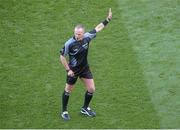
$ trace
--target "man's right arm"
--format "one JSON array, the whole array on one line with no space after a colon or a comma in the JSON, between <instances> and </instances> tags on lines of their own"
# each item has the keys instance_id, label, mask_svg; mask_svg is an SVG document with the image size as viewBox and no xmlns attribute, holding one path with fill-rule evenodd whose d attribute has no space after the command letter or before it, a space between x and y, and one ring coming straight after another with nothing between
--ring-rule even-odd
<instances>
[{"instance_id":1,"label":"man's right arm","mask_svg":"<svg viewBox=\"0 0 180 130\"><path fill-rule=\"evenodd\" d=\"M74 72L70 69L67 61L65 57L66 56L60 55L60 60L64 67L69 77L70 76L74 76Z\"/></svg>"},{"instance_id":2,"label":"man's right arm","mask_svg":"<svg viewBox=\"0 0 180 130\"><path fill-rule=\"evenodd\" d=\"M68 65L68 63L65 56L69 53L69 46L68 41L67 41L64 46L60 51L60 61L63 65L66 71L68 71L70 69Z\"/></svg>"},{"instance_id":3,"label":"man's right arm","mask_svg":"<svg viewBox=\"0 0 180 130\"><path fill-rule=\"evenodd\" d=\"M66 71L69 71L70 69L68 65L68 63L66 59L63 55L60 55L60 60L64 67Z\"/></svg>"},{"instance_id":4,"label":"man's right arm","mask_svg":"<svg viewBox=\"0 0 180 130\"><path fill-rule=\"evenodd\" d=\"M68 40L65 44L64 48L60 51L60 61L63 65L66 71L69 76L74 76L74 72L69 68L68 61L67 61L65 56L69 53L69 45L70 41Z\"/></svg>"}]
</instances>

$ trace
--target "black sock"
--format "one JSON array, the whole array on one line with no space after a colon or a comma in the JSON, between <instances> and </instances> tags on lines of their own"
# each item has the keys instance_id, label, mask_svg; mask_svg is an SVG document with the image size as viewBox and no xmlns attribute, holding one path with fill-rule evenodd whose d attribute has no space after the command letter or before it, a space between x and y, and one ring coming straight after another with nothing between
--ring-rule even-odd
<instances>
[{"instance_id":1,"label":"black sock","mask_svg":"<svg viewBox=\"0 0 180 130\"><path fill-rule=\"evenodd\" d=\"M62 97L62 109L63 113L65 111L67 111L67 106L69 98L70 93L65 91L64 90Z\"/></svg>"},{"instance_id":2,"label":"black sock","mask_svg":"<svg viewBox=\"0 0 180 130\"><path fill-rule=\"evenodd\" d=\"M87 108L88 107L91 100L93 96L93 93L91 93L87 91L86 91L85 95L83 108Z\"/></svg>"}]
</instances>

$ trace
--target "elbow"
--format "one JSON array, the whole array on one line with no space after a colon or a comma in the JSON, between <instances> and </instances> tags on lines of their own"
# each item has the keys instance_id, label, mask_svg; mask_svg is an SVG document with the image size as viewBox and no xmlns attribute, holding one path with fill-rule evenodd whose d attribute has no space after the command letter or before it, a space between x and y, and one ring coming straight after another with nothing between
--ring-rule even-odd
<instances>
[{"instance_id":1,"label":"elbow","mask_svg":"<svg viewBox=\"0 0 180 130\"><path fill-rule=\"evenodd\" d=\"M95 28L96 32L97 32L101 31L97 28Z\"/></svg>"},{"instance_id":2,"label":"elbow","mask_svg":"<svg viewBox=\"0 0 180 130\"><path fill-rule=\"evenodd\" d=\"M96 30L96 32L102 31L100 30L102 29L98 27L94 29Z\"/></svg>"},{"instance_id":3,"label":"elbow","mask_svg":"<svg viewBox=\"0 0 180 130\"><path fill-rule=\"evenodd\" d=\"M60 55L60 58L64 57L61 53Z\"/></svg>"}]
</instances>

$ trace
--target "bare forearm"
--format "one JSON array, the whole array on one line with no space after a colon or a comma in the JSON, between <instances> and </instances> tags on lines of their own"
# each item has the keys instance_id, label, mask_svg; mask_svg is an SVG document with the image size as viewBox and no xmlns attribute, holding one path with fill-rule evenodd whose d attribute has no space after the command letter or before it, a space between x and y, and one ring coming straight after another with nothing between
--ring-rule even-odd
<instances>
[{"instance_id":1,"label":"bare forearm","mask_svg":"<svg viewBox=\"0 0 180 130\"><path fill-rule=\"evenodd\" d=\"M68 63L65 57L61 55L60 56L60 60L63 65L65 69L66 70L70 70L69 65L68 67Z\"/></svg>"},{"instance_id":2,"label":"bare forearm","mask_svg":"<svg viewBox=\"0 0 180 130\"><path fill-rule=\"evenodd\" d=\"M100 31L105 27L103 23L98 24L95 28L96 32L99 32Z\"/></svg>"}]
</instances>

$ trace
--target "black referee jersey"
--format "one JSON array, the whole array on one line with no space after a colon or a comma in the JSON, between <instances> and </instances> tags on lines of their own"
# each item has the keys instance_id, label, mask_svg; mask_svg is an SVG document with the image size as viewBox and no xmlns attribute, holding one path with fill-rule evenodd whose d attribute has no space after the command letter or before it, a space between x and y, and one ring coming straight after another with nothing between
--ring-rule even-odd
<instances>
[{"instance_id":1,"label":"black referee jersey","mask_svg":"<svg viewBox=\"0 0 180 130\"><path fill-rule=\"evenodd\" d=\"M96 37L96 31L94 28L92 31L88 32L85 33L84 36L83 40L79 41L76 40L75 37L70 38L67 42L66 40L64 47L61 49L60 54L64 56L69 55L69 65L70 69L76 68L89 66L88 65L87 57L88 55L89 44L92 39Z\"/></svg>"}]
</instances>

